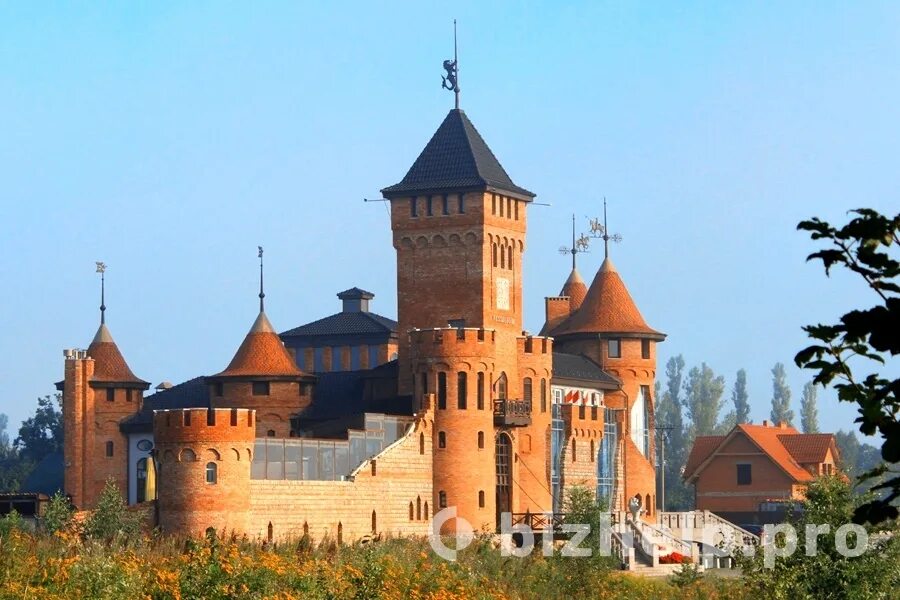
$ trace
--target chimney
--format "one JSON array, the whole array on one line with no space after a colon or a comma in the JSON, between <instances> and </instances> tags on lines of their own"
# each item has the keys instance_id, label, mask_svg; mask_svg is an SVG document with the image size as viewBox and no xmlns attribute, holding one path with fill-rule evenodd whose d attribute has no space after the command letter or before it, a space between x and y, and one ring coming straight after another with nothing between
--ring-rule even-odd
<instances>
[{"instance_id":1,"label":"chimney","mask_svg":"<svg viewBox=\"0 0 900 600\"><path fill-rule=\"evenodd\" d=\"M342 302L342 312L347 313L361 312L365 313L369 313L369 301L375 297L373 293L355 287L336 294Z\"/></svg>"}]
</instances>

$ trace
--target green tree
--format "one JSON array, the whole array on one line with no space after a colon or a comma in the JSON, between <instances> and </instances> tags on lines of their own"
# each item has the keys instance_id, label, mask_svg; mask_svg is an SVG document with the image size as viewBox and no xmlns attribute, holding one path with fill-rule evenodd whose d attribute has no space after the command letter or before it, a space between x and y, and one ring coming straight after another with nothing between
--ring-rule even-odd
<instances>
[{"instance_id":1,"label":"green tree","mask_svg":"<svg viewBox=\"0 0 900 600\"><path fill-rule=\"evenodd\" d=\"M61 395L57 393L53 396L48 395L38 398L38 405L34 415L23 422L20 428L15 444L22 458L32 463L38 463L46 456L53 453L62 451L63 429L61 406Z\"/></svg>"},{"instance_id":2,"label":"green tree","mask_svg":"<svg viewBox=\"0 0 900 600\"><path fill-rule=\"evenodd\" d=\"M14 492L19 490L24 480L27 476L30 470L30 465L20 457L15 447L10 444L8 435L6 431L8 422L7 415L0 413L0 492Z\"/></svg>"},{"instance_id":3,"label":"green tree","mask_svg":"<svg viewBox=\"0 0 900 600\"><path fill-rule=\"evenodd\" d=\"M801 428L804 433L819 433L817 403L817 391L813 382L807 382L803 388L801 396Z\"/></svg>"},{"instance_id":4,"label":"green tree","mask_svg":"<svg viewBox=\"0 0 900 600\"><path fill-rule=\"evenodd\" d=\"M663 478L658 478L660 487L658 494L659 499L665 498L665 509L670 510L682 510L690 507L691 495L681 479L681 470L685 465L687 457L686 430L683 418L681 396L685 362L683 356L679 355L669 359L666 364L666 386L661 395L657 394L658 402L656 406L655 419L658 435L657 451L661 453L664 443L665 447L664 481L665 485L664 495L662 490Z\"/></svg>"},{"instance_id":5,"label":"green tree","mask_svg":"<svg viewBox=\"0 0 900 600\"><path fill-rule=\"evenodd\" d=\"M775 364L772 370L773 380L773 389L772 406L770 418L773 424L784 423L789 425L793 425L794 413L790 408L791 392L786 380L786 372L783 364L779 362Z\"/></svg>"},{"instance_id":6,"label":"green tree","mask_svg":"<svg viewBox=\"0 0 900 600\"><path fill-rule=\"evenodd\" d=\"M894 369L892 378L879 373L889 359L900 353L900 337L896 333L900 328L900 260L896 257L900 243L900 214L890 218L870 209L857 209L848 223L839 229L817 218L801 222L797 229L809 232L813 240L826 242L826 248L810 254L806 260L821 260L828 276L835 266L844 268L859 276L873 293L874 305L845 313L838 323L830 325L807 325L804 330L815 343L799 352L795 358L796 365L816 371L814 382L823 385L834 384L839 400L857 404L859 408L859 430L866 435L880 435L882 439L881 453L884 464L864 475L865 479L884 478L877 487L888 490L887 494L859 507L855 517L857 521L877 522L896 518L900 513L896 505L900 500L900 471L895 469L900 460L900 380ZM869 370L868 374L860 375L860 370Z\"/></svg>"},{"instance_id":7,"label":"green tree","mask_svg":"<svg viewBox=\"0 0 900 600\"><path fill-rule=\"evenodd\" d=\"M737 424L749 423L750 408L748 391L747 386L747 376L744 368L737 371L735 382L732 391L732 402L734 406L735 416L735 420Z\"/></svg>"},{"instance_id":8,"label":"green tree","mask_svg":"<svg viewBox=\"0 0 900 600\"><path fill-rule=\"evenodd\" d=\"M110 478L105 484L98 499L96 507L84 524L84 532L86 537L100 540L109 541L121 537L131 537L137 535L140 531L140 515L128 511L123 495L114 481Z\"/></svg>"},{"instance_id":9,"label":"green tree","mask_svg":"<svg viewBox=\"0 0 900 600\"><path fill-rule=\"evenodd\" d=\"M894 598L900 581L900 530L894 522L890 528L878 531L872 526L865 528L869 544L865 552L858 556L846 556L838 550L837 539L844 540L843 532L858 507L867 501L867 496L856 494L845 479L835 476L819 478L809 484L797 518L791 523L797 534L797 549L788 556L774 558L774 567L765 566L764 552L756 552L752 558L739 558L738 562L744 573L744 581L751 593L749 597L779 600L861 600ZM856 549L857 537L851 532L847 537L847 548ZM817 535L807 535L807 525L820 528ZM815 547L809 542L814 539Z\"/></svg>"},{"instance_id":10,"label":"green tree","mask_svg":"<svg viewBox=\"0 0 900 600\"><path fill-rule=\"evenodd\" d=\"M717 430L719 415L724 402L723 395L725 388L724 377L715 375L712 369L704 362L700 367L693 367L689 372L684 385L685 396L683 401L691 422L688 437L691 444L697 436L714 434Z\"/></svg>"},{"instance_id":11,"label":"green tree","mask_svg":"<svg viewBox=\"0 0 900 600\"><path fill-rule=\"evenodd\" d=\"M58 490L50 499L44 513L42 520L44 530L51 534L64 530L71 526L75 512L68 498Z\"/></svg>"}]
</instances>

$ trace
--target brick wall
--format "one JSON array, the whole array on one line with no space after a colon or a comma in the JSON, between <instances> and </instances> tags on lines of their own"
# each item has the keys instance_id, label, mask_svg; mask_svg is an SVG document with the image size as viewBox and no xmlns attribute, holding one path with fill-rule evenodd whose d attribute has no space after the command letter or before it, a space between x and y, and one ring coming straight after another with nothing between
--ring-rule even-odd
<instances>
[{"instance_id":1,"label":"brick wall","mask_svg":"<svg viewBox=\"0 0 900 600\"><path fill-rule=\"evenodd\" d=\"M375 516L375 532L396 535L428 535L434 506L432 499L432 447L433 413L427 411L418 418L410 432L355 471L352 481L319 481L253 480L249 482L250 513L247 532L253 536L268 537L270 522L273 539L297 538L307 533L316 541L327 536L337 540L339 531L343 542L348 543L373 532L373 512Z\"/></svg>"}]
</instances>

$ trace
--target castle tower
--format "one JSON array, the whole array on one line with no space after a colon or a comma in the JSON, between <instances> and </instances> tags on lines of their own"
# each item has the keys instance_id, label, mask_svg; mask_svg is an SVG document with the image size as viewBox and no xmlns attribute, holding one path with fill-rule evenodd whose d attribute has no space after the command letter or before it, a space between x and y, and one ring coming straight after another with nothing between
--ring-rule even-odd
<instances>
[{"instance_id":1,"label":"castle tower","mask_svg":"<svg viewBox=\"0 0 900 600\"><path fill-rule=\"evenodd\" d=\"M301 371L268 319L264 309L263 272L263 248L259 247L260 273L259 313L229 365L224 371L205 379L209 385L210 406L214 408L248 408L257 411L257 432L259 437L289 437L291 433L291 417L311 404L315 377Z\"/></svg>"},{"instance_id":2,"label":"castle tower","mask_svg":"<svg viewBox=\"0 0 900 600\"><path fill-rule=\"evenodd\" d=\"M391 218L398 273L399 393L412 395L419 404L434 394L434 504L437 510L450 506L476 528L495 529L501 512L540 512L552 509L548 471L550 414L547 400L542 412L539 399L548 395L552 356L552 340L522 335L522 259L525 248L526 210L534 194L514 184L464 112L452 109L401 182L381 191L391 201Z\"/></svg>"},{"instance_id":3,"label":"castle tower","mask_svg":"<svg viewBox=\"0 0 900 600\"><path fill-rule=\"evenodd\" d=\"M101 324L87 350L65 350L65 375L61 388L63 395L62 407L64 435L64 489L78 509L93 509L107 480L112 479L127 498L127 437L120 431L120 422L141 410L144 390L148 389L149 383L136 377L125 360L105 323L105 305L101 302Z\"/></svg>"},{"instance_id":4,"label":"castle tower","mask_svg":"<svg viewBox=\"0 0 900 600\"><path fill-rule=\"evenodd\" d=\"M656 343L664 340L666 336L647 325L611 260L607 256L598 271L580 307L548 332L554 338L557 350L585 355L597 362L605 371L619 378L622 382L621 393L607 393L607 407L619 410L624 474L624 487L618 497L628 498L640 494L646 510L650 505L650 515L655 514L655 483L653 425L654 403L652 396L656 370Z\"/></svg>"},{"instance_id":5,"label":"castle tower","mask_svg":"<svg viewBox=\"0 0 900 600\"><path fill-rule=\"evenodd\" d=\"M250 478L253 446L256 435L255 411L244 409L204 409L155 410L153 426L156 459L159 465L158 486L159 525L165 531L199 535L211 526L221 533L247 533L250 508Z\"/></svg>"},{"instance_id":6,"label":"castle tower","mask_svg":"<svg viewBox=\"0 0 900 600\"><path fill-rule=\"evenodd\" d=\"M454 108L449 113L401 182L382 190L383 195L390 200L393 243L397 252L399 357L399 394L412 394L414 389L407 332L415 328L455 326L494 329L511 343L522 332L522 256L525 249L526 209L534 194L514 184L464 112Z\"/></svg>"},{"instance_id":7,"label":"castle tower","mask_svg":"<svg viewBox=\"0 0 900 600\"><path fill-rule=\"evenodd\" d=\"M574 267L563 285L558 296L545 298L545 324L540 332L543 336L554 329L568 317L580 308L587 294L587 288L578 270Z\"/></svg>"},{"instance_id":8,"label":"castle tower","mask_svg":"<svg viewBox=\"0 0 900 600\"><path fill-rule=\"evenodd\" d=\"M261 311L226 369L206 379L210 387L210 403L213 408L249 408L258 412L257 430L259 437L290 437L290 418L311 403L315 377L300 371L263 311Z\"/></svg>"}]
</instances>

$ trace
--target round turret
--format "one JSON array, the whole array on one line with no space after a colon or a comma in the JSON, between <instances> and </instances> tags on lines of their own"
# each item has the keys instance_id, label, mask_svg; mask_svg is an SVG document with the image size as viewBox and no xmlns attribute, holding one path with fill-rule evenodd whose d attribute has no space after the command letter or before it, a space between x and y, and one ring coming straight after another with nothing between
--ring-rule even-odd
<instances>
[{"instance_id":1,"label":"round turret","mask_svg":"<svg viewBox=\"0 0 900 600\"><path fill-rule=\"evenodd\" d=\"M255 411L246 409L215 409L194 408L188 409L155 411L154 416L155 453L159 465L158 482L159 524L164 531L201 534L211 526L218 531L243 533L247 531L250 506L250 476L253 446L256 435L255 422Z\"/></svg>"},{"instance_id":2,"label":"round turret","mask_svg":"<svg viewBox=\"0 0 900 600\"><path fill-rule=\"evenodd\" d=\"M421 404L429 393L434 397L433 460L434 511L456 506L458 516L464 518L476 529L486 527L492 531L496 521L494 435L494 418L492 384L497 376L495 368L495 332L489 329L443 328L410 331L411 360L415 382L416 397ZM455 522L446 523L446 531L455 531Z\"/></svg>"}]
</instances>

